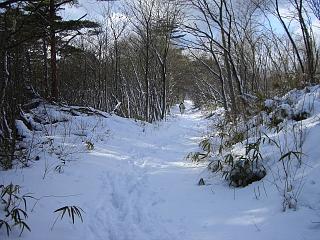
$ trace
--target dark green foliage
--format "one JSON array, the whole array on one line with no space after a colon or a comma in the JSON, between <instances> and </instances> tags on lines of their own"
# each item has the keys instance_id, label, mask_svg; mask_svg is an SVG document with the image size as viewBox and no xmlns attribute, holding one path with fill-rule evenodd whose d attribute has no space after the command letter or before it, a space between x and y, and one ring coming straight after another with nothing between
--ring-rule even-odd
<instances>
[{"instance_id":1,"label":"dark green foliage","mask_svg":"<svg viewBox=\"0 0 320 240\"><path fill-rule=\"evenodd\" d=\"M9 236L11 231L11 227L10 227L9 223L1 219L0 220L0 230L2 227L6 227L5 228L7 235L8 236Z\"/></svg>"},{"instance_id":2,"label":"dark green foliage","mask_svg":"<svg viewBox=\"0 0 320 240\"><path fill-rule=\"evenodd\" d=\"M245 138L245 134L243 132L239 131L234 131L228 138L225 142L225 144L224 145L228 147L232 147L231 146L236 144L237 143L243 142Z\"/></svg>"},{"instance_id":3,"label":"dark green foliage","mask_svg":"<svg viewBox=\"0 0 320 240\"><path fill-rule=\"evenodd\" d=\"M230 185L234 186L235 187L244 187L254 182L259 181L266 176L266 171L262 165L260 165L257 169L257 166L253 166L252 161L251 163L248 159L243 161L237 161L234 165L229 174L228 178Z\"/></svg>"},{"instance_id":4,"label":"dark green foliage","mask_svg":"<svg viewBox=\"0 0 320 240\"><path fill-rule=\"evenodd\" d=\"M198 183L199 186L205 185L205 182L203 178L201 178Z\"/></svg>"},{"instance_id":5,"label":"dark green foliage","mask_svg":"<svg viewBox=\"0 0 320 240\"><path fill-rule=\"evenodd\" d=\"M56 43L57 53L60 54L64 48L70 44L70 40L83 33L83 29L99 27L97 23L85 19L73 20L63 20L58 13L66 3L74 4L78 1L69 0L65 1L59 0L54 0L55 8L55 15L50 20L49 8L49 1L35 0L28 1L11 1L19 4L2 3L3 8L0 13L0 84L0 168L5 169L11 169L15 158L16 142L22 139L18 136L15 124L16 119L21 119L21 114L25 103L38 96L38 92L44 97L49 97L50 87L50 79L49 74L52 70L49 65L49 50L50 36L49 31L53 30L56 36Z\"/></svg>"},{"instance_id":6,"label":"dark green foliage","mask_svg":"<svg viewBox=\"0 0 320 240\"><path fill-rule=\"evenodd\" d=\"M91 151L94 150L94 144L92 142L88 141L85 142L85 143L87 150Z\"/></svg>"},{"instance_id":7,"label":"dark green foliage","mask_svg":"<svg viewBox=\"0 0 320 240\"><path fill-rule=\"evenodd\" d=\"M80 207L76 206L65 206L55 210L54 212L60 214L61 218L59 219L63 219L63 218L67 212L68 216L68 217L72 219L72 223L74 224L75 222L75 218L79 218L83 223L82 213L84 213L84 212Z\"/></svg>"},{"instance_id":8,"label":"dark green foliage","mask_svg":"<svg viewBox=\"0 0 320 240\"><path fill-rule=\"evenodd\" d=\"M34 198L29 195L20 195L20 185L13 185L12 183L6 186L0 184L1 196L0 194L1 205L3 206L3 210L5 214L5 218L0 220L0 229L4 227L8 237L15 226L20 228L20 236L26 228L29 231L32 231L26 222L26 220L28 218L27 209L27 198Z\"/></svg>"},{"instance_id":9,"label":"dark green foliage","mask_svg":"<svg viewBox=\"0 0 320 240\"><path fill-rule=\"evenodd\" d=\"M205 161L207 159L208 155L209 154L198 152L192 152L188 154L186 158L187 159L197 163L198 162Z\"/></svg>"},{"instance_id":10,"label":"dark green foliage","mask_svg":"<svg viewBox=\"0 0 320 240\"><path fill-rule=\"evenodd\" d=\"M306 119L310 117L310 113L304 111L302 112L297 113L299 114L294 114L292 117L293 120L297 121L301 121Z\"/></svg>"},{"instance_id":11,"label":"dark green foliage","mask_svg":"<svg viewBox=\"0 0 320 240\"><path fill-rule=\"evenodd\" d=\"M187 155L186 159L193 161L191 162L196 162L196 163L207 160L209 158L212 151L212 146L210 141L210 137L204 139L200 142L199 146L202 148L203 152L192 152Z\"/></svg>"},{"instance_id":12,"label":"dark green foliage","mask_svg":"<svg viewBox=\"0 0 320 240\"><path fill-rule=\"evenodd\" d=\"M278 116L273 116L270 120L270 124L268 124L268 126L270 129L273 128L277 128L279 125L280 124L285 120L277 117Z\"/></svg>"},{"instance_id":13,"label":"dark green foliage","mask_svg":"<svg viewBox=\"0 0 320 240\"><path fill-rule=\"evenodd\" d=\"M207 167L213 172L221 172L223 177L229 182L229 184L235 187L245 187L253 182L261 180L266 174L266 171L264 167L261 162L263 158L260 151L260 145L262 142L263 138L258 138L256 142L250 143L245 144L245 155L235 155L231 153L225 155L223 160L215 160L210 163Z\"/></svg>"},{"instance_id":14,"label":"dark green foliage","mask_svg":"<svg viewBox=\"0 0 320 240\"><path fill-rule=\"evenodd\" d=\"M64 172L64 168L66 165L66 160L62 159L60 159L60 163L54 168L55 171L59 173L63 173Z\"/></svg>"},{"instance_id":15,"label":"dark green foliage","mask_svg":"<svg viewBox=\"0 0 320 240\"><path fill-rule=\"evenodd\" d=\"M284 154L280 157L279 161L282 161L286 159L291 160L291 159L293 155L296 159L300 160L302 155L304 154L302 152L294 151L290 151Z\"/></svg>"},{"instance_id":16,"label":"dark green foliage","mask_svg":"<svg viewBox=\"0 0 320 240\"><path fill-rule=\"evenodd\" d=\"M206 137L208 138L203 139L200 143L199 145L203 151L209 154L211 151L212 153L212 147L210 139L210 137Z\"/></svg>"},{"instance_id":17,"label":"dark green foliage","mask_svg":"<svg viewBox=\"0 0 320 240\"><path fill-rule=\"evenodd\" d=\"M1 149L0 164L0 168L4 169L2 170L7 170L12 168L13 166L13 159L15 148L15 143L14 139L10 139L5 137L3 137L1 143L2 151Z\"/></svg>"},{"instance_id":18,"label":"dark green foliage","mask_svg":"<svg viewBox=\"0 0 320 240\"><path fill-rule=\"evenodd\" d=\"M238 143L242 143L247 137L247 131L238 128L237 126L238 125L223 119L215 125L215 126L217 130L218 136L220 139L219 154L222 154L223 150L231 148L234 145Z\"/></svg>"}]
</instances>

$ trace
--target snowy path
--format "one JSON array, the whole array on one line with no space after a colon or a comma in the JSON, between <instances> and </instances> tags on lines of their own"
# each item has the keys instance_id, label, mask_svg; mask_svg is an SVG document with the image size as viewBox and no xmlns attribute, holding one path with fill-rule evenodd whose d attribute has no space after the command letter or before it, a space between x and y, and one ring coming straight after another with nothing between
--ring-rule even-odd
<instances>
[{"instance_id":1,"label":"snowy path","mask_svg":"<svg viewBox=\"0 0 320 240\"><path fill-rule=\"evenodd\" d=\"M180 115L177 108L173 109L173 116L166 122L162 122L157 125L148 125L144 127L133 121L114 116L106 119L104 123L94 124L95 131L91 134L95 150L70 155L71 161L74 157L76 161L68 162L61 175L50 169L44 177L44 171L48 169L48 162L58 160L45 151L41 159L31 167L12 171L4 172L0 179L2 183L8 184L12 181L22 186L25 192L32 192L36 197L49 196L40 200L29 215L28 222L33 232L24 232L22 239L27 240L155 240L244 240L253 239L270 240L299 239L318 240L319 226L311 222L318 218L310 219L315 213L314 209L305 206L302 211L282 213L281 208L281 197L271 184L259 182L242 189L234 190L218 177L210 177L204 166L197 166L185 160L187 154L198 149L200 138L207 130L208 124L199 111L192 111L189 101L186 114ZM84 211L84 222L72 225L67 218L60 220L53 226L56 216L52 211L64 205L79 205ZM198 187L197 183L202 176L211 184ZM83 144L71 134L69 141L76 141L77 148L84 148ZM84 120L93 123L94 119L85 120L81 117L76 125L80 126L77 131L85 125ZM58 133L53 138L63 142ZM5 234L0 234L0 239L7 238ZM18 235L12 234L9 239L14 239Z\"/></svg>"},{"instance_id":2,"label":"snowy path","mask_svg":"<svg viewBox=\"0 0 320 240\"><path fill-rule=\"evenodd\" d=\"M194 112L190 110L182 116L177 114L175 118L152 129L146 129L146 132L138 137L134 134L134 138L118 136L114 136L114 146L108 146L109 151L115 153L124 160L117 163L118 165L110 171L102 171L100 175L102 189L93 214L92 214L86 239L139 240L147 239L162 240L186 239L188 217L184 216L186 199L191 200L190 195L191 188L197 189L196 183L199 173L203 170L185 161L185 156L197 147L198 139L203 133L207 125L199 112ZM121 150L117 141L124 141ZM194 207L193 200L190 206ZM99 153L103 155L104 150ZM93 155L100 155L94 152Z\"/></svg>"},{"instance_id":3,"label":"snowy path","mask_svg":"<svg viewBox=\"0 0 320 240\"><path fill-rule=\"evenodd\" d=\"M192 112L190 102L187 107L188 111L182 116L178 113L178 109L174 109L175 117L157 127L146 128L146 132L142 134L129 133L124 136L115 134L107 149L107 155L113 153L119 161L114 162L114 157L108 164L108 168L99 175L102 190L97 197L93 213L90 217L85 239L100 240L215 240L282 239L317 239L317 234L312 230L313 225L305 212L299 212L285 214L281 212L281 200L276 191L262 190L265 183L257 183L243 189L234 190L230 188L219 178L211 179L211 185L201 187L196 184L201 177L209 178L208 174L203 167L186 162L185 157L189 152L197 150L200 137L206 132L208 124L199 111ZM106 149L101 149L102 154ZM115 165L111 169L110 164Z\"/></svg>"}]
</instances>

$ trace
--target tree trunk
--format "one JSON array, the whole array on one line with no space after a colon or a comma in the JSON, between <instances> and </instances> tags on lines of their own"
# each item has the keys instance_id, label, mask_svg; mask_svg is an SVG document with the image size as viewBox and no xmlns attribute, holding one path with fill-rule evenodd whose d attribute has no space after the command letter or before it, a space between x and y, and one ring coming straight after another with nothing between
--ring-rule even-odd
<instances>
[{"instance_id":1,"label":"tree trunk","mask_svg":"<svg viewBox=\"0 0 320 240\"><path fill-rule=\"evenodd\" d=\"M233 115L236 115L237 111L235 96L234 91L233 82L232 84L233 79L231 69L230 62L228 54L227 49L230 49L230 46L227 45L227 41L226 39L225 32L223 24L223 4L225 4L222 0L220 3L219 15L220 19L220 27L222 44L224 48L223 50L223 54L224 62L226 70L227 76L227 81L229 89L229 93L231 102L231 110Z\"/></svg>"},{"instance_id":2,"label":"tree trunk","mask_svg":"<svg viewBox=\"0 0 320 240\"><path fill-rule=\"evenodd\" d=\"M299 22L303 37L306 50L307 60L307 71L308 79L310 83L315 83L315 78L314 76L316 71L315 64L315 60L313 46L313 39L309 31L304 18L303 13L303 5L302 0L299 0L299 2L296 0L295 2L298 13Z\"/></svg>"},{"instance_id":3,"label":"tree trunk","mask_svg":"<svg viewBox=\"0 0 320 240\"><path fill-rule=\"evenodd\" d=\"M276 0L275 3L276 10L279 21L280 19L281 24L283 27L293 47L295 53L298 59L299 65L301 69L302 73L305 73L305 71L302 59L301 58L299 51L295 42L289 30L282 17L280 12L278 0Z\"/></svg>"},{"instance_id":4,"label":"tree trunk","mask_svg":"<svg viewBox=\"0 0 320 240\"><path fill-rule=\"evenodd\" d=\"M145 92L146 90L145 97L146 104L145 107L145 119L148 123L149 119L150 111L150 94L149 77L149 42L147 42L146 50L145 69L145 81L146 87ZM147 41L149 41L149 35L147 32Z\"/></svg>"},{"instance_id":5,"label":"tree trunk","mask_svg":"<svg viewBox=\"0 0 320 240\"><path fill-rule=\"evenodd\" d=\"M5 74L4 78L1 94L1 98L0 107L3 107L5 100L6 93L6 89L8 84L9 78L10 74L9 76L8 63L8 54L6 50L3 54L4 62L4 76Z\"/></svg>"},{"instance_id":6,"label":"tree trunk","mask_svg":"<svg viewBox=\"0 0 320 240\"><path fill-rule=\"evenodd\" d=\"M48 69L48 61L47 46L46 41L43 37L42 41L43 53L43 89L46 97L48 97L49 93L49 86Z\"/></svg>"},{"instance_id":7,"label":"tree trunk","mask_svg":"<svg viewBox=\"0 0 320 240\"><path fill-rule=\"evenodd\" d=\"M51 57L51 83L51 97L53 100L57 100L59 96L59 91L58 86L59 88L57 76L56 56L56 45L55 24L55 7L54 0L50 0L50 8L49 12L50 24L50 37Z\"/></svg>"},{"instance_id":8,"label":"tree trunk","mask_svg":"<svg viewBox=\"0 0 320 240\"><path fill-rule=\"evenodd\" d=\"M166 75L166 69L165 65L161 67L162 69L162 86L163 90L162 95L162 109L161 118L162 120L165 119L166 115L166 106L167 102L166 104L167 94L167 89L166 84L167 86Z\"/></svg>"}]
</instances>

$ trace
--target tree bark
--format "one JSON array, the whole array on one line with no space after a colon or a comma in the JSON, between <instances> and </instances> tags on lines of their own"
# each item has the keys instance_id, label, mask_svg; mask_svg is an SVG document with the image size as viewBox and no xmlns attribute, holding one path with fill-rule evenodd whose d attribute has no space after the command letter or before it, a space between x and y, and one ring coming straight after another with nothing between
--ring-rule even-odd
<instances>
[{"instance_id":1,"label":"tree bark","mask_svg":"<svg viewBox=\"0 0 320 240\"><path fill-rule=\"evenodd\" d=\"M50 0L49 12L50 26L50 44L51 50L50 48L51 58L50 62L51 68L51 98L54 100L58 100L59 94L59 86L57 76L56 54L56 42L55 23L55 7L54 0Z\"/></svg>"},{"instance_id":2,"label":"tree bark","mask_svg":"<svg viewBox=\"0 0 320 240\"><path fill-rule=\"evenodd\" d=\"M43 88L46 98L49 94L49 86L48 69L48 62L47 45L46 41L43 37L42 41L43 55Z\"/></svg>"}]
</instances>

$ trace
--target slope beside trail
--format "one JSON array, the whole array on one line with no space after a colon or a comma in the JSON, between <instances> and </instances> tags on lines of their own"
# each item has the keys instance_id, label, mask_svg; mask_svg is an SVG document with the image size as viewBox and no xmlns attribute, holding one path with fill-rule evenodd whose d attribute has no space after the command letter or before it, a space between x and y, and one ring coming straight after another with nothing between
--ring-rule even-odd
<instances>
[{"instance_id":1,"label":"slope beside trail","mask_svg":"<svg viewBox=\"0 0 320 240\"><path fill-rule=\"evenodd\" d=\"M244 189L232 189L218 177L214 177L206 171L205 165L196 165L184 159L188 153L197 150L201 138L207 131L209 120L206 120L200 111L192 109L192 102L186 102L186 113L181 115L177 107L173 108L172 113L167 121L152 125L144 125L135 121L113 116L95 125L90 138L94 145L94 150L70 154L71 158L60 175L53 171L49 161L54 161L54 157L42 151L41 159L47 159L36 163L31 167L3 173L0 180L5 183L12 181L22 186L24 190L40 198L29 215L28 222L32 230L31 232L24 232L21 239L34 240L42 239L53 240L59 239L66 240L204 240L292 239L317 239L318 225L311 224L312 209L285 213L281 212L281 200L273 186L266 185L263 191L261 186L258 194L255 183ZM85 211L83 224L76 218L76 224L72 225L67 217L55 222L56 216L52 211L64 205L77 205ZM60 136L64 129L57 130L51 137L57 141L63 142L66 149L69 145L79 149L83 148L73 135L94 121L78 118L77 129L70 127L69 142ZM198 187L197 182L202 177L208 181L208 185ZM5 233L1 233L0 237L6 239ZM9 239L16 239L13 233Z\"/></svg>"}]
</instances>

